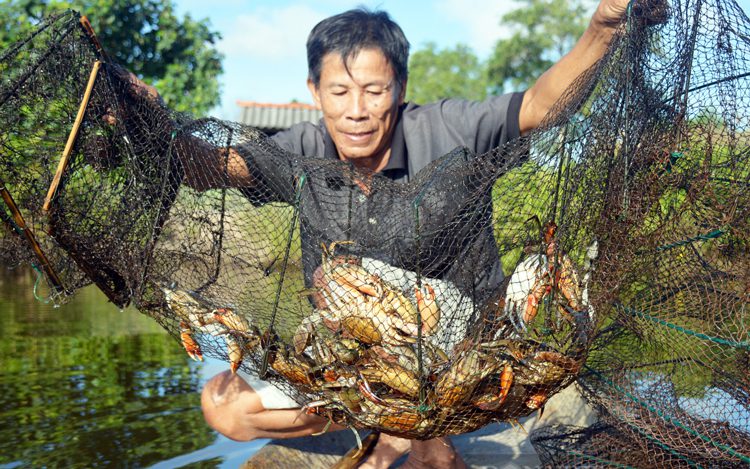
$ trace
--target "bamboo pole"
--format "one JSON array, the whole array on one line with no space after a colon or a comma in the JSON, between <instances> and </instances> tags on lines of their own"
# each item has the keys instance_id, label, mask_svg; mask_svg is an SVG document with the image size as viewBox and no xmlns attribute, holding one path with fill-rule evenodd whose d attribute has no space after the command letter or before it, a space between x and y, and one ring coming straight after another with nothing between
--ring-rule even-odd
<instances>
[{"instance_id":1,"label":"bamboo pole","mask_svg":"<svg viewBox=\"0 0 750 469\"><path fill-rule=\"evenodd\" d=\"M75 120L69 136L55 175L49 189L43 205L43 211L48 211L61 181L64 172L69 162L71 152L79 130L93 87L98 72L101 65L101 61L97 60L94 64L89 78L88 83Z\"/></svg>"},{"instance_id":2,"label":"bamboo pole","mask_svg":"<svg viewBox=\"0 0 750 469\"><path fill-rule=\"evenodd\" d=\"M21 213L11 195L2 180L0 180L0 196L10 210L14 221L18 228L23 231L25 237L29 245L39 261L43 270L52 284L56 291L60 292L64 290L60 279L51 264L42 250L33 233L26 223Z\"/></svg>"},{"instance_id":3,"label":"bamboo pole","mask_svg":"<svg viewBox=\"0 0 750 469\"><path fill-rule=\"evenodd\" d=\"M107 55L97 37L92 26L86 16L81 16L79 21L85 32L93 44L97 51L100 57L107 60Z\"/></svg>"}]
</instances>

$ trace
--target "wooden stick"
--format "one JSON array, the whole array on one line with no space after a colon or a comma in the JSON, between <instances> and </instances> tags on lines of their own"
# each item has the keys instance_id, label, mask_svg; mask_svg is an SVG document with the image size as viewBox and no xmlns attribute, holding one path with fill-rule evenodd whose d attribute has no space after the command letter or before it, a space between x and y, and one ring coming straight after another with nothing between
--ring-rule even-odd
<instances>
[{"instance_id":1,"label":"wooden stick","mask_svg":"<svg viewBox=\"0 0 750 469\"><path fill-rule=\"evenodd\" d=\"M97 51L100 57L106 60L108 58L103 48L96 35L92 26L86 16L81 16L79 21L85 32L93 44Z\"/></svg>"},{"instance_id":2,"label":"wooden stick","mask_svg":"<svg viewBox=\"0 0 750 469\"><path fill-rule=\"evenodd\" d=\"M94 64L91 72L87 86L74 123L69 136L55 175L48 191L43 207L43 211L48 211L58 188L64 172L69 162L71 152L79 130L81 122L85 113L94 83L102 62L97 60Z\"/></svg>"},{"instance_id":3,"label":"wooden stick","mask_svg":"<svg viewBox=\"0 0 750 469\"><path fill-rule=\"evenodd\" d=\"M2 180L0 180L0 196L8 207L13 217L15 223L23 232L32 250L41 264L42 268L55 289L58 292L64 291L60 279L38 243L32 231L26 224L24 219L13 199Z\"/></svg>"}]
</instances>

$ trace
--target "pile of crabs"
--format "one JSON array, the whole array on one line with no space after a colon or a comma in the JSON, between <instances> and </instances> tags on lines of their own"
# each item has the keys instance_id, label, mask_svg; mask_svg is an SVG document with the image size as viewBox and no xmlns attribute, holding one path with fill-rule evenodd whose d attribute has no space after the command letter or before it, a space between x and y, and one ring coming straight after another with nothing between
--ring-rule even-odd
<instances>
[{"instance_id":1,"label":"pile of crabs","mask_svg":"<svg viewBox=\"0 0 750 469\"><path fill-rule=\"evenodd\" d=\"M493 421L513 421L543 407L551 395L571 383L580 371L585 355L568 347L564 352L519 332L509 315L528 325L536 316L541 300L559 289L557 306L563 320L569 322L572 336L580 335L583 324L574 324L584 315L571 313L581 308L580 283L569 259L558 262L550 254L539 256L521 308L508 308L503 297L495 306L505 317L490 336L465 337L444 351L433 338L442 326L441 313L434 290L428 282L418 282L412 292L406 292L365 269L356 257L334 254L336 242L324 247L322 263L315 276L311 295L316 309L300 323L291 340L283 341L272 329L262 332L231 308L208 309L193 293L162 287L168 307L179 319L181 344L193 359L202 359L202 350L193 333L223 337L232 372L236 372L246 357L255 357L261 377L282 379L308 398L303 404L304 411L327 417L329 421L350 427L369 428L400 436L423 439L475 430Z\"/></svg>"}]
</instances>

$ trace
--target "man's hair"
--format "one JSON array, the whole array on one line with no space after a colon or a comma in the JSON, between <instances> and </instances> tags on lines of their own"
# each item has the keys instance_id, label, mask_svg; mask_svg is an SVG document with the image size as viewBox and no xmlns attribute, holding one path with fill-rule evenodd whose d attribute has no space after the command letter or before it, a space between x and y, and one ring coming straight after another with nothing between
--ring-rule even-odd
<instances>
[{"instance_id":1,"label":"man's hair","mask_svg":"<svg viewBox=\"0 0 750 469\"><path fill-rule=\"evenodd\" d=\"M363 49L376 48L381 50L392 67L399 85L405 84L408 73L409 44L401 28L383 11L371 11L363 6L325 19L314 27L307 40L307 52L309 76L315 86L319 86L322 62L325 55L334 52L339 54L348 70L348 62L352 59Z\"/></svg>"}]
</instances>

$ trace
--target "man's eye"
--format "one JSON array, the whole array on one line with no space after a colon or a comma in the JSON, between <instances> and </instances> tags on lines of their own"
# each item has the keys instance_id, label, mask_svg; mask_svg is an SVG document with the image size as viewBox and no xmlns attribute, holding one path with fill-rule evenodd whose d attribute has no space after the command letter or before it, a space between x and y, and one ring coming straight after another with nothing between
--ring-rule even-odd
<instances>
[{"instance_id":1,"label":"man's eye","mask_svg":"<svg viewBox=\"0 0 750 469\"><path fill-rule=\"evenodd\" d=\"M384 90L380 90L376 89L374 90L367 90L367 93L371 95L378 96L383 94L384 92Z\"/></svg>"},{"instance_id":2,"label":"man's eye","mask_svg":"<svg viewBox=\"0 0 750 469\"><path fill-rule=\"evenodd\" d=\"M348 92L345 90L335 90L331 92L332 95L337 96L342 96L346 94Z\"/></svg>"}]
</instances>

